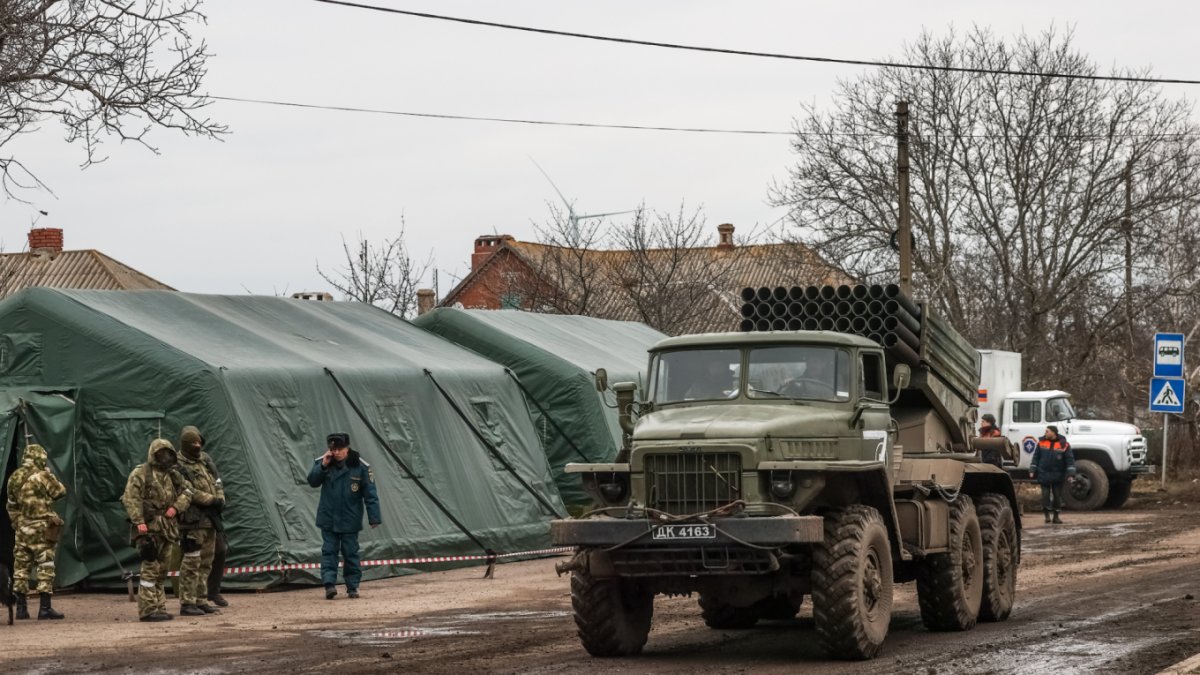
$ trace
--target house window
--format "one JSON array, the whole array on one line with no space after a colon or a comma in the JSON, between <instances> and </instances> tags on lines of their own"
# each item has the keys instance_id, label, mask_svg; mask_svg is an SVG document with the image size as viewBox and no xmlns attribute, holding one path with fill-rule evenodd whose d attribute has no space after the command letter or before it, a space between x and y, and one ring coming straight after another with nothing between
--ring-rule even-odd
<instances>
[{"instance_id":1,"label":"house window","mask_svg":"<svg viewBox=\"0 0 1200 675\"><path fill-rule=\"evenodd\" d=\"M522 296L518 293L504 293L500 299L500 309L521 309L522 303Z\"/></svg>"}]
</instances>

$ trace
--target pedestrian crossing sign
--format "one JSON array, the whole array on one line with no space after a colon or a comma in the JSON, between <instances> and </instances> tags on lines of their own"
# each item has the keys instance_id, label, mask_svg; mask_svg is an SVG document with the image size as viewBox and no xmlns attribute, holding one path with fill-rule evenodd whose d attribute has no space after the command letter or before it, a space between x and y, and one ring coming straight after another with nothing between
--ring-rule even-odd
<instances>
[{"instance_id":1,"label":"pedestrian crossing sign","mask_svg":"<svg viewBox=\"0 0 1200 675\"><path fill-rule=\"evenodd\" d=\"M1150 392L1150 411L1155 412L1180 414L1184 412L1185 390L1185 381L1180 379L1152 378Z\"/></svg>"}]
</instances>

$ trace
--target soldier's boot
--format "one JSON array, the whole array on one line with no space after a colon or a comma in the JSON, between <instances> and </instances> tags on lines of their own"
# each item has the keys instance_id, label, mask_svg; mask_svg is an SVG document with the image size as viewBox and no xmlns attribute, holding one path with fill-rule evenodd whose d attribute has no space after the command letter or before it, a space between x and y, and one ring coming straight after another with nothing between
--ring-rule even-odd
<instances>
[{"instance_id":1,"label":"soldier's boot","mask_svg":"<svg viewBox=\"0 0 1200 675\"><path fill-rule=\"evenodd\" d=\"M30 615L28 611L27 602L27 596L24 594L16 594L15 617L17 619L30 619Z\"/></svg>"},{"instance_id":2,"label":"soldier's boot","mask_svg":"<svg viewBox=\"0 0 1200 675\"><path fill-rule=\"evenodd\" d=\"M208 596L208 601L215 605L219 607L228 607L229 605L228 601L219 593L211 595Z\"/></svg>"},{"instance_id":3,"label":"soldier's boot","mask_svg":"<svg viewBox=\"0 0 1200 675\"><path fill-rule=\"evenodd\" d=\"M207 604L199 604L195 606L198 607L205 615L212 614L218 614L221 612L219 610Z\"/></svg>"},{"instance_id":4,"label":"soldier's boot","mask_svg":"<svg viewBox=\"0 0 1200 675\"><path fill-rule=\"evenodd\" d=\"M1051 517L1051 512L1049 511L1044 511L1044 521L1046 524L1050 524L1052 522Z\"/></svg>"},{"instance_id":5,"label":"soldier's boot","mask_svg":"<svg viewBox=\"0 0 1200 675\"><path fill-rule=\"evenodd\" d=\"M1053 524L1063 524L1063 522L1060 518L1059 512L1055 511L1053 515L1053 521L1052 519Z\"/></svg>"},{"instance_id":6,"label":"soldier's boot","mask_svg":"<svg viewBox=\"0 0 1200 675\"><path fill-rule=\"evenodd\" d=\"M357 588L347 588L347 594L348 598L353 599L359 599L359 593Z\"/></svg>"},{"instance_id":7,"label":"soldier's boot","mask_svg":"<svg viewBox=\"0 0 1200 675\"><path fill-rule=\"evenodd\" d=\"M52 608L52 594L48 593L40 593L40 605L37 620L56 620L65 619L64 614L57 611Z\"/></svg>"},{"instance_id":8,"label":"soldier's boot","mask_svg":"<svg viewBox=\"0 0 1200 675\"><path fill-rule=\"evenodd\" d=\"M336 597L337 593L336 587L331 584L325 586L325 598L328 600L332 600Z\"/></svg>"},{"instance_id":9,"label":"soldier's boot","mask_svg":"<svg viewBox=\"0 0 1200 675\"><path fill-rule=\"evenodd\" d=\"M189 604L181 605L181 609L179 613L182 616L205 616L206 614L202 609L195 605Z\"/></svg>"}]
</instances>

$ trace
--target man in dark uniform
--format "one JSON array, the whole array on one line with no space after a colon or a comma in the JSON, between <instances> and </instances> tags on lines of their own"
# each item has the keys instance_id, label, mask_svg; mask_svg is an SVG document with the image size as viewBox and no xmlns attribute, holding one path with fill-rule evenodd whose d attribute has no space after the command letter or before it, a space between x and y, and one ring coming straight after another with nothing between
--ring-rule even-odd
<instances>
[{"instance_id":1,"label":"man in dark uniform","mask_svg":"<svg viewBox=\"0 0 1200 675\"><path fill-rule=\"evenodd\" d=\"M364 505L370 526L375 529L381 522L381 513L372 469L350 446L349 434L335 432L327 437L327 452L315 460L307 478L310 486L322 488L315 524L322 530L321 573L327 599L331 600L337 595L336 586L339 554L344 564L343 575L348 597L357 598L361 575L358 535L362 528Z\"/></svg>"},{"instance_id":2,"label":"man in dark uniform","mask_svg":"<svg viewBox=\"0 0 1200 675\"><path fill-rule=\"evenodd\" d=\"M1030 467L1031 478L1035 479L1040 485L1042 493L1042 505L1046 523L1061 524L1060 513L1062 506L1062 492L1067 481L1073 480L1076 473L1074 454L1066 438L1060 435L1056 426L1052 425L1047 427L1045 435L1041 438L1031 460Z\"/></svg>"}]
</instances>

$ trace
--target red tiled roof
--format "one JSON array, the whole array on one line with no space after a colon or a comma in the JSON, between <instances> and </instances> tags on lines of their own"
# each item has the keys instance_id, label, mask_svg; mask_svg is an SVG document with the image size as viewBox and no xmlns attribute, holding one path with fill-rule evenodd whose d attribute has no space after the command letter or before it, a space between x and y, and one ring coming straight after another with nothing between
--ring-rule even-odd
<instances>
[{"instance_id":1,"label":"red tiled roof","mask_svg":"<svg viewBox=\"0 0 1200 675\"><path fill-rule=\"evenodd\" d=\"M674 332L689 333L736 330L741 320L741 288L749 287L847 283L849 276L820 258L809 248L801 244L781 243L692 249L682 260L681 267L672 274L677 283L708 284L710 293L686 292L685 296L702 305ZM552 267L555 255L583 255L586 265L604 280L589 289L586 313L591 316L615 320L646 321L638 306L630 299L630 290L637 280L620 278L622 269L629 269L633 258L639 251L597 249L580 252L549 245L508 239L447 295L441 304L451 306L506 251L521 259L534 273ZM678 254L668 248L641 252L652 266L660 261L669 261ZM710 287L714 265L725 265L720 288ZM568 296L573 289L562 289Z\"/></svg>"}]
</instances>

